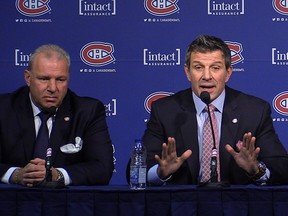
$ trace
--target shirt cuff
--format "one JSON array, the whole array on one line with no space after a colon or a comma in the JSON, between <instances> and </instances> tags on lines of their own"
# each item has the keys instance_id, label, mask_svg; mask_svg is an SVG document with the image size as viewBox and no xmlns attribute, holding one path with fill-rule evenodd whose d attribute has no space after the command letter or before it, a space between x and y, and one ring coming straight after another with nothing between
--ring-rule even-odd
<instances>
[{"instance_id":1,"label":"shirt cuff","mask_svg":"<svg viewBox=\"0 0 288 216\"><path fill-rule=\"evenodd\" d=\"M147 178L149 183L151 183L157 185L162 185L166 183L166 181L168 181L172 176L171 174L168 178L164 179L161 179L158 175L157 173L158 165L157 163L156 165L155 165L149 169Z\"/></svg>"},{"instance_id":2,"label":"shirt cuff","mask_svg":"<svg viewBox=\"0 0 288 216\"><path fill-rule=\"evenodd\" d=\"M58 170L63 174L64 178L64 184L67 185L68 185L72 183L72 181L66 170L62 168L55 168Z\"/></svg>"},{"instance_id":3,"label":"shirt cuff","mask_svg":"<svg viewBox=\"0 0 288 216\"><path fill-rule=\"evenodd\" d=\"M4 183L10 184L10 181L9 181L14 171L18 168L20 167L12 167L8 169L6 173L2 176L1 181Z\"/></svg>"},{"instance_id":4,"label":"shirt cuff","mask_svg":"<svg viewBox=\"0 0 288 216\"><path fill-rule=\"evenodd\" d=\"M266 172L265 173L262 177L255 181L257 183L255 184L262 185L266 185L268 180L269 180L270 176L270 171L267 167L266 169Z\"/></svg>"}]
</instances>

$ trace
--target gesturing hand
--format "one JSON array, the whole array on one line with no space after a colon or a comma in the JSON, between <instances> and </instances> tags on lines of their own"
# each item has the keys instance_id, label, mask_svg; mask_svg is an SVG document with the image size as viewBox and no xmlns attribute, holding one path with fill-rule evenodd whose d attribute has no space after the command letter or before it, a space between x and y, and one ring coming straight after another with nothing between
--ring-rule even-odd
<instances>
[{"instance_id":1,"label":"gesturing hand","mask_svg":"<svg viewBox=\"0 0 288 216\"><path fill-rule=\"evenodd\" d=\"M157 172L158 172L158 176L163 179L174 173L174 172L178 170L185 160L191 156L192 152L191 150L187 150L179 157L177 157L176 146L176 142L174 138L170 137L169 136L167 143L163 143L162 148L162 156L155 155L155 159L156 159L159 165Z\"/></svg>"},{"instance_id":2,"label":"gesturing hand","mask_svg":"<svg viewBox=\"0 0 288 216\"><path fill-rule=\"evenodd\" d=\"M239 152L234 151L234 149L228 144L225 146L226 150L230 153L235 160L238 165L248 173L253 176L258 170L258 161L257 159L260 152L260 148L259 147L255 148L255 144L256 138L252 136L251 132L249 132L244 134L243 139L242 145L239 149Z\"/></svg>"}]
</instances>

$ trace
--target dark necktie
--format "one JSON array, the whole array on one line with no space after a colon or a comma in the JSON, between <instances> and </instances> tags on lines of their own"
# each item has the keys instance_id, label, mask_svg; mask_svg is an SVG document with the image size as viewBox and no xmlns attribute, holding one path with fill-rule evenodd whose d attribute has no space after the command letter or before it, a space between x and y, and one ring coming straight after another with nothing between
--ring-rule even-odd
<instances>
[{"instance_id":1,"label":"dark necktie","mask_svg":"<svg viewBox=\"0 0 288 216\"><path fill-rule=\"evenodd\" d=\"M46 157L46 153L49 141L49 133L47 125L47 120L51 117L51 113L45 112L41 112L37 115L40 117L41 120L41 124L38 133L34 150L34 158L39 157L37 158L45 159Z\"/></svg>"}]
</instances>

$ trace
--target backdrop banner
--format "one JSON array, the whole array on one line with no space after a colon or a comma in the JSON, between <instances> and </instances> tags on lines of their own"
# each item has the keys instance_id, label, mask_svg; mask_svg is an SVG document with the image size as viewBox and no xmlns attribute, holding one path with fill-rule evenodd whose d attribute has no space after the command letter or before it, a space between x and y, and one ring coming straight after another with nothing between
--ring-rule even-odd
<instances>
[{"instance_id":1,"label":"backdrop banner","mask_svg":"<svg viewBox=\"0 0 288 216\"><path fill-rule=\"evenodd\" d=\"M31 53L39 46L43 44L56 44L64 48L71 56L71 75L70 88L81 96L90 96L99 99L105 104L109 129L113 143L115 160L115 172L110 184L126 184L125 170L135 138L142 138L149 115L152 101L165 97L190 86L186 78L183 67L185 54L187 46L200 34L214 35L223 39L231 49L233 68L233 76L227 84L231 87L259 97L269 102L272 108L272 117L277 132L284 145L288 150L288 135L287 131L288 113L288 91L287 87L288 79L288 38L288 6L287 1L281 0L250 1L244 0L74 0L7 0L1 2L0 62L2 82L0 86L0 93L10 92L25 84L24 75Z\"/></svg>"}]
</instances>

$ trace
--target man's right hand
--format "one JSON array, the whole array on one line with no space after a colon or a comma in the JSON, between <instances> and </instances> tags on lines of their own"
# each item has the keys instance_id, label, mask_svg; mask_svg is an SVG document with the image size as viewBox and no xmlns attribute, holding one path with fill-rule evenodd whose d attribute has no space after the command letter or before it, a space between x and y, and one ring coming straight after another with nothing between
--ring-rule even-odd
<instances>
[{"instance_id":1,"label":"man's right hand","mask_svg":"<svg viewBox=\"0 0 288 216\"><path fill-rule=\"evenodd\" d=\"M161 159L159 155L155 155L155 158L159 165L157 171L158 175L161 179L165 179L178 170L185 160L189 158L192 154L192 150L187 150L179 157L177 156L176 147L176 142L174 138L173 137L169 137L167 143L163 143L162 148L162 154Z\"/></svg>"},{"instance_id":2,"label":"man's right hand","mask_svg":"<svg viewBox=\"0 0 288 216\"><path fill-rule=\"evenodd\" d=\"M45 162L46 161L38 158L32 160L23 168L17 168L13 173L11 179L12 177L12 182L16 184L20 184L25 186L32 187L34 182L35 183L40 182L44 180L46 173Z\"/></svg>"}]
</instances>

